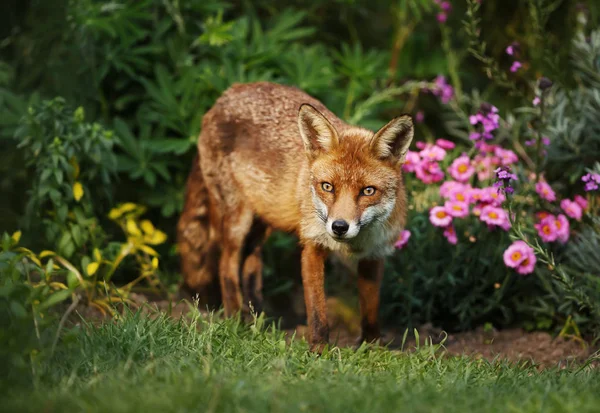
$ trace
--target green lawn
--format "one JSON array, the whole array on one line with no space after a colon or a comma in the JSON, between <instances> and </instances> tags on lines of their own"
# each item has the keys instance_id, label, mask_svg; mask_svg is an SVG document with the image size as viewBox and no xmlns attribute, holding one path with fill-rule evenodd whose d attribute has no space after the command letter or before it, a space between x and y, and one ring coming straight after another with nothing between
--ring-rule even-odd
<instances>
[{"instance_id":1,"label":"green lawn","mask_svg":"<svg viewBox=\"0 0 600 413\"><path fill-rule=\"evenodd\" d=\"M281 332L254 326L241 326L234 321L205 322L197 316L191 323L174 322L164 316L152 319L137 313L98 327L89 326L69 331L59 345L53 358L39 367L36 388L12 390L3 396L2 411L85 412L99 411L282 412L471 412L480 411L575 412L598 411L600 404L600 375L595 368L538 371L531 367L515 367L503 362L490 363L481 360L442 357L442 349L427 346L414 353L393 352L382 349L333 349L320 357L307 353L307 343L296 341L288 346Z\"/></svg>"}]
</instances>

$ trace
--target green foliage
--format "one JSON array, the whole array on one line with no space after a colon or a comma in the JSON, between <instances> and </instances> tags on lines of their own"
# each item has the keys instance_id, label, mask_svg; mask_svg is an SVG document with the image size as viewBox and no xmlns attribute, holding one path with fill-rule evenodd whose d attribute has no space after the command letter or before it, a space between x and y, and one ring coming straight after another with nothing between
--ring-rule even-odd
<instances>
[{"instance_id":1,"label":"green foliage","mask_svg":"<svg viewBox=\"0 0 600 413\"><path fill-rule=\"evenodd\" d=\"M427 344L412 352L404 353L362 346L359 350L332 348L319 357L307 352L307 344L300 340L287 343L284 333L265 325L259 317L251 326L243 326L236 320L219 321L203 318L195 311L189 320L174 321L163 313L148 318L142 312L128 313L118 319L96 326L90 323L69 331L60 342L53 358L45 362L38 372L38 386L34 389L11 388L3 399L5 410L26 411L78 409L88 411L118 410L123 411L157 410L174 411L208 409L215 411L283 411L348 412L413 410L454 412L475 411L497 412L512 409L525 412L538 412L541 405L546 412L593 411L598 403L599 384L597 368L539 370L530 364L513 365L501 360L490 362L462 357L445 357L441 346Z\"/></svg>"},{"instance_id":2,"label":"green foliage","mask_svg":"<svg viewBox=\"0 0 600 413\"><path fill-rule=\"evenodd\" d=\"M84 110L80 107L74 111L67 108L63 99L57 98L30 109L22 127L15 134L19 142L18 147L22 150L28 166L35 172L24 216L24 221L27 229L35 228L36 224L41 221L45 234L46 245L57 245L57 251L68 259L78 250L90 245L97 246L101 232L94 217L102 211L102 201L110 198L110 184L116 170L116 158L112 148L114 141L113 134L96 123L84 123ZM92 188L95 199L93 203L91 198Z\"/></svg>"},{"instance_id":3,"label":"green foliage","mask_svg":"<svg viewBox=\"0 0 600 413\"><path fill-rule=\"evenodd\" d=\"M44 266L35 254L28 250L17 246L21 235L18 231L12 237L4 233L1 240L0 251L0 360L4 373L0 378L3 387L17 383L24 384L30 383L42 357L46 356L54 327L47 310L72 296L72 290L63 284L55 282L52 273L56 271L54 263L51 259Z\"/></svg>"},{"instance_id":4,"label":"green foliage","mask_svg":"<svg viewBox=\"0 0 600 413\"><path fill-rule=\"evenodd\" d=\"M584 173L586 168L591 168L600 157L600 126L597 121L600 117L600 30L594 30L587 39L584 31L580 32L573 42L573 50L571 56L571 68L576 85L573 89L562 85L556 85L551 98L554 103L548 117L548 134L553 143L549 153L549 172L555 179L565 179L572 184L579 180Z\"/></svg>"}]
</instances>

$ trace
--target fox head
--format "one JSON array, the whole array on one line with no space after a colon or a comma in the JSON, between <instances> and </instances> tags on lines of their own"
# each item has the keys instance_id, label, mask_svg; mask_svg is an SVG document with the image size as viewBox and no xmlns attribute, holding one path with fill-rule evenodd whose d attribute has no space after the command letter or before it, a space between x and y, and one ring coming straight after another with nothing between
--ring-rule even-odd
<instances>
[{"instance_id":1,"label":"fox head","mask_svg":"<svg viewBox=\"0 0 600 413\"><path fill-rule=\"evenodd\" d=\"M349 128L339 131L318 111L310 105L305 104L300 107L298 121L300 131L309 161L312 197L315 213L324 226L328 234L337 241L349 241L358 236L361 230L376 222L385 222L393 212L399 192L402 188L401 167L414 134L413 122L410 116L401 116L392 120L374 134L362 128Z\"/></svg>"}]
</instances>

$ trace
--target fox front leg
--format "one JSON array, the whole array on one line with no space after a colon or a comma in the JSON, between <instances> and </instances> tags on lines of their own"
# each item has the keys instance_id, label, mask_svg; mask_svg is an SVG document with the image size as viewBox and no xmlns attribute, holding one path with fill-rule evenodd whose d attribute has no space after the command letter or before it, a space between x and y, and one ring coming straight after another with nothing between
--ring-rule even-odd
<instances>
[{"instance_id":1,"label":"fox front leg","mask_svg":"<svg viewBox=\"0 0 600 413\"><path fill-rule=\"evenodd\" d=\"M380 290L381 282L383 277L384 263L383 259L376 259L372 260L361 260L358 264L358 288L361 318L361 334L358 344L364 341L369 342L377 341L380 337L380 329L378 319L380 296Z\"/></svg>"},{"instance_id":2,"label":"fox front leg","mask_svg":"<svg viewBox=\"0 0 600 413\"><path fill-rule=\"evenodd\" d=\"M327 254L324 249L314 244L308 243L303 247L301 262L301 266L308 325L310 350L314 352L321 353L328 343L329 337L329 328L327 320L326 305L326 301L324 289L324 264Z\"/></svg>"}]
</instances>

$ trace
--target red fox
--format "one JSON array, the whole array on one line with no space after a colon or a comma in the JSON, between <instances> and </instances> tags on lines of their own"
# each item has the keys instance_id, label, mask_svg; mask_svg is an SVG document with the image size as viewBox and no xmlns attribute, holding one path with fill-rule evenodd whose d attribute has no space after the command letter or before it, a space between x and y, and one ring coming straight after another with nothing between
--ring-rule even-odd
<instances>
[{"instance_id":1,"label":"red fox","mask_svg":"<svg viewBox=\"0 0 600 413\"><path fill-rule=\"evenodd\" d=\"M407 203L401 168L414 134L412 118L406 115L393 119L377 132L346 124L332 113L319 101L296 88L265 82L233 84L204 116L198 143L198 156L188 179L185 208L178 226L180 251L185 282L191 289L202 290L218 272L223 305L227 316L235 314L251 301L254 307L260 306L262 280L261 246L271 228L296 233L302 245L301 268L311 351L322 351L329 338L324 287L324 261L331 251L358 262L358 284L362 334L359 340L374 341L380 337L378 318L380 285L383 273L383 259L393 251L393 246L405 224Z\"/></svg>"}]
</instances>

